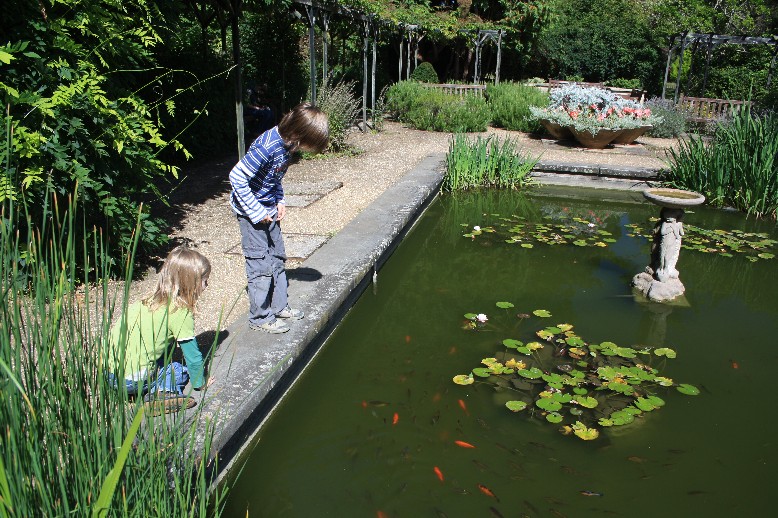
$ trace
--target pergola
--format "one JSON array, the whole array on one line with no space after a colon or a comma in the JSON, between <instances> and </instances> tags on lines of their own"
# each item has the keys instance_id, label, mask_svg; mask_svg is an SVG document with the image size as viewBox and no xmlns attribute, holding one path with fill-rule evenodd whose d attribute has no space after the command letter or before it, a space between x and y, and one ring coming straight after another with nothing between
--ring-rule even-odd
<instances>
[{"instance_id":1,"label":"pergola","mask_svg":"<svg viewBox=\"0 0 778 518\"><path fill-rule=\"evenodd\" d=\"M709 68L712 52L717 46L725 44L746 45L771 45L773 54L767 78L767 87L771 84L772 74L778 53L778 36L766 37L757 37L694 33L687 32L675 35L671 37L662 91L662 99L665 96L671 62L675 51L679 52L678 76L675 85L674 102L678 101L681 85L681 74L685 52L690 46L694 54L702 45L706 51L705 67L702 89L704 93L707 83Z\"/></svg>"}]
</instances>

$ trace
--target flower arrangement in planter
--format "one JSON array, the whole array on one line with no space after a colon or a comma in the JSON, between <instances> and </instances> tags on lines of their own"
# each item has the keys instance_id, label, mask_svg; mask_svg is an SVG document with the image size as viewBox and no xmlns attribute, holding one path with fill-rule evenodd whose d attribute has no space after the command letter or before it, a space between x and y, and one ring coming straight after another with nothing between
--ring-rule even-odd
<instances>
[{"instance_id":1,"label":"flower arrangement in planter","mask_svg":"<svg viewBox=\"0 0 778 518\"><path fill-rule=\"evenodd\" d=\"M570 84L555 88L550 94L547 108L530 107L531 114L556 138L561 139L573 136L585 147L603 148L614 140L618 143L631 143L653 125L661 122L661 117L652 114L651 110L634 101L625 99L606 89Z\"/></svg>"}]
</instances>

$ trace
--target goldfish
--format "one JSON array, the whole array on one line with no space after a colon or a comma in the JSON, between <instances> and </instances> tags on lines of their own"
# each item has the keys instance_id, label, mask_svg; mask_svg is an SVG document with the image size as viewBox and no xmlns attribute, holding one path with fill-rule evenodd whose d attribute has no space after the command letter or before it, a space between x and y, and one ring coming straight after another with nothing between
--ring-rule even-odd
<instances>
[{"instance_id":1,"label":"goldfish","mask_svg":"<svg viewBox=\"0 0 778 518\"><path fill-rule=\"evenodd\" d=\"M465 403L462 399L459 399L458 402L459 405L462 410L466 413L467 413L467 407Z\"/></svg>"},{"instance_id":2,"label":"goldfish","mask_svg":"<svg viewBox=\"0 0 778 518\"><path fill-rule=\"evenodd\" d=\"M499 500L496 496L490 489L485 486L481 484L476 485L480 491L485 495L495 499L499 501Z\"/></svg>"},{"instance_id":3,"label":"goldfish","mask_svg":"<svg viewBox=\"0 0 778 518\"><path fill-rule=\"evenodd\" d=\"M475 446L467 442L459 440L454 440L455 444L463 448L475 448Z\"/></svg>"},{"instance_id":4,"label":"goldfish","mask_svg":"<svg viewBox=\"0 0 778 518\"><path fill-rule=\"evenodd\" d=\"M396 425L398 423L399 419L399 414L395 412L393 416L392 423L394 425Z\"/></svg>"},{"instance_id":5,"label":"goldfish","mask_svg":"<svg viewBox=\"0 0 778 518\"><path fill-rule=\"evenodd\" d=\"M444 480L444 476L442 472L439 467L435 466L434 465L433 470L435 474L442 483Z\"/></svg>"},{"instance_id":6,"label":"goldfish","mask_svg":"<svg viewBox=\"0 0 778 518\"><path fill-rule=\"evenodd\" d=\"M410 335L406 335L405 337L405 341L407 344L411 342L411 337Z\"/></svg>"},{"instance_id":7,"label":"goldfish","mask_svg":"<svg viewBox=\"0 0 778 518\"><path fill-rule=\"evenodd\" d=\"M739 364L736 361L732 360L731 362L731 366L733 369L737 369L739 368Z\"/></svg>"},{"instance_id":8,"label":"goldfish","mask_svg":"<svg viewBox=\"0 0 778 518\"><path fill-rule=\"evenodd\" d=\"M380 510L379 509L376 513L376 518L388 518L388 515L382 511Z\"/></svg>"}]
</instances>

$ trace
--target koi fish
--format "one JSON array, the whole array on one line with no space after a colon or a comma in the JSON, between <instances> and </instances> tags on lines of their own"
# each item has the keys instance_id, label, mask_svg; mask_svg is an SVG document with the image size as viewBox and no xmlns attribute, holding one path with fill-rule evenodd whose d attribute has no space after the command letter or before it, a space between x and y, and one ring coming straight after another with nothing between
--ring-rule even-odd
<instances>
[{"instance_id":1,"label":"koi fish","mask_svg":"<svg viewBox=\"0 0 778 518\"><path fill-rule=\"evenodd\" d=\"M398 423L399 419L399 414L395 412L393 416L392 423L394 425L396 425Z\"/></svg>"},{"instance_id":2,"label":"koi fish","mask_svg":"<svg viewBox=\"0 0 778 518\"><path fill-rule=\"evenodd\" d=\"M410 343L411 341L411 336L406 334L405 339L406 344Z\"/></svg>"},{"instance_id":3,"label":"koi fish","mask_svg":"<svg viewBox=\"0 0 778 518\"><path fill-rule=\"evenodd\" d=\"M579 493L584 496L593 497L591 496L601 497L605 495L603 493L595 492L587 490L583 490L579 491Z\"/></svg>"},{"instance_id":4,"label":"koi fish","mask_svg":"<svg viewBox=\"0 0 778 518\"><path fill-rule=\"evenodd\" d=\"M367 402L363 400L361 404L362 408L367 408L368 405Z\"/></svg>"},{"instance_id":5,"label":"koi fish","mask_svg":"<svg viewBox=\"0 0 778 518\"><path fill-rule=\"evenodd\" d=\"M462 399L459 399L458 402L459 405L462 410L466 413L468 413L466 404L465 403Z\"/></svg>"},{"instance_id":6,"label":"koi fish","mask_svg":"<svg viewBox=\"0 0 778 518\"><path fill-rule=\"evenodd\" d=\"M732 360L731 361L731 367L734 369L739 369L739 365L736 361Z\"/></svg>"},{"instance_id":7,"label":"koi fish","mask_svg":"<svg viewBox=\"0 0 778 518\"><path fill-rule=\"evenodd\" d=\"M467 442L459 440L455 440L454 443L458 446L462 447L463 448L475 448L475 446Z\"/></svg>"},{"instance_id":8,"label":"koi fish","mask_svg":"<svg viewBox=\"0 0 778 518\"><path fill-rule=\"evenodd\" d=\"M434 465L433 470L435 474L442 483L444 480L444 476L441 470L436 465L435 467Z\"/></svg>"},{"instance_id":9,"label":"koi fish","mask_svg":"<svg viewBox=\"0 0 778 518\"><path fill-rule=\"evenodd\" d=\"M485 486L481 484L476 485L480 491L480 492L489 497L494 498L498 501L500 500L497 497L490 489Z\"/></svg>"},{"instance_id":10,"label":"koi fish","mask_svg":"<svg viewBox=\"0 0 778 518\"><path fill-rule=\"evenodd\" d=\"M380 510L379 509L376 513L376 518L388 518L387 514Z\"/></svg>"}]
</instances>

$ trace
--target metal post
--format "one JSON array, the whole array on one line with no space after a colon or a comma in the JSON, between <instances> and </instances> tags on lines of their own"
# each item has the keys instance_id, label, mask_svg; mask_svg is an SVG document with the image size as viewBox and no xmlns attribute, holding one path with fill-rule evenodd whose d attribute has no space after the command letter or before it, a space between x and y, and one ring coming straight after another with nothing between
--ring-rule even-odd
<instances>
[{"instance_id":1,"label":"metal post","mask_svg":"<svg viewBox=\"0 0 778 518\"><path fill-rule=\"evenodd\" d=\"M368 75L367 65L368 61L369 31L369 26L368 22L363 22L363 79L362 112L362 131L367 132L367 110L366 106Z\"/></svg>"},{"instance_id":2,"label":"metal post","mask_svg":"<svg viewBox=\"0 0 778 518\"><path fill-rule=\"evenodd\" d=\"M309 48L310 70L310 90L311 104L315 105L317 96L316 87L316 74L315 51L315 36L316 8L311 6L305 6L309 21Z\"/></svg>"},{"instance_id":3,"label":"metal post","mask_svg":"<svg viewBox=\"0 0 778 518\"><path fill-rule=\"evenodd\" d=\"M377 54L377 48L378 26L373 22L372 56L371 77L371 111L373 122L373 126L375 129L376 121L375 109L376 93L376 86L375 82L376 76Z\"/></svg>"},{"instance_id":4,"label":"metal post","mask_svg":"<svg viewBox=\"0 0 778 518\"><path fill-rule=\"evenodd\" d=\"M686 46L686 38L688 32L682 34L682 38L679 59L679 63L676 84L675 92L674 97L674 103L678 102L680 92L682 71L683 66L683 62Z\"/></svg>"},{"instance_id":5,"label":"metal post","mask_svg":"<svg viewBox=\"0 0 778 518\"><path fill-rule=\"evenodd\" d=\"M239 13L233 11L231 22L233 56L235 67L235 97L238 153L238 159L241 159L245 154L245 134L243 112L243 100L242 71L240 49L239 20Z\"/></svg>"},{"instance_id":6,"label":"metal post","mask_svg":"<svg viewBox=\"0 0 778 518\"><path fill-rule=\"evenodd\" d=\"M495 85L499 84L500 73L501 59L501 51L502 33L502 29L498 30L497 53L497 59L495 75Z\"/></svg>"},{"instance_id":7,"label":"metal post","mask_svg":"<svg viewBox=\"0 0 778 518\"><path fill-rule=\"evenodd\" d=\"M662 94L661 98L665 100L666 88L669 76L669 73L673 51L675 36L670 37L670 43L668 51L668 56L664 78L662 90Z\"/></svg>"},{"instance_id":8,"label":"metal post","mask_svg":"<svg viewBox=\"0 0 778 518\"><path fill-rule=\"evenodd\" d=\"M404 37L402 33L400 35L399 49L399 53L398 76L398 81L402 81L402 74L403 52L403 47Z\"/></svg>"},{"instance_id":9,"label":"metal post","mask_svg":"<svg viewBox=\"0 0 778 518\"><path fill-rule=\"evenodd\" d=\"M713 35L712 33L708 35L708 41L706 47L706 59L704 72L704 76L702 88L701 97L705 97L705 93L707 86L708 75L709 71L709 67L713 45L712 41Z\"/></svg>"},{"instance_id":10,"label":"metal post","mask_svg":"<svg viewBox=\"0 0 778 518\"><path fill-rule=\"evenodd\" d=\"M321 14L322 25L323 29L323 45L322 68L322 84L327 85L328 67L329 25L329 14L324 10Z\"/></svg>"}]
</instances>

